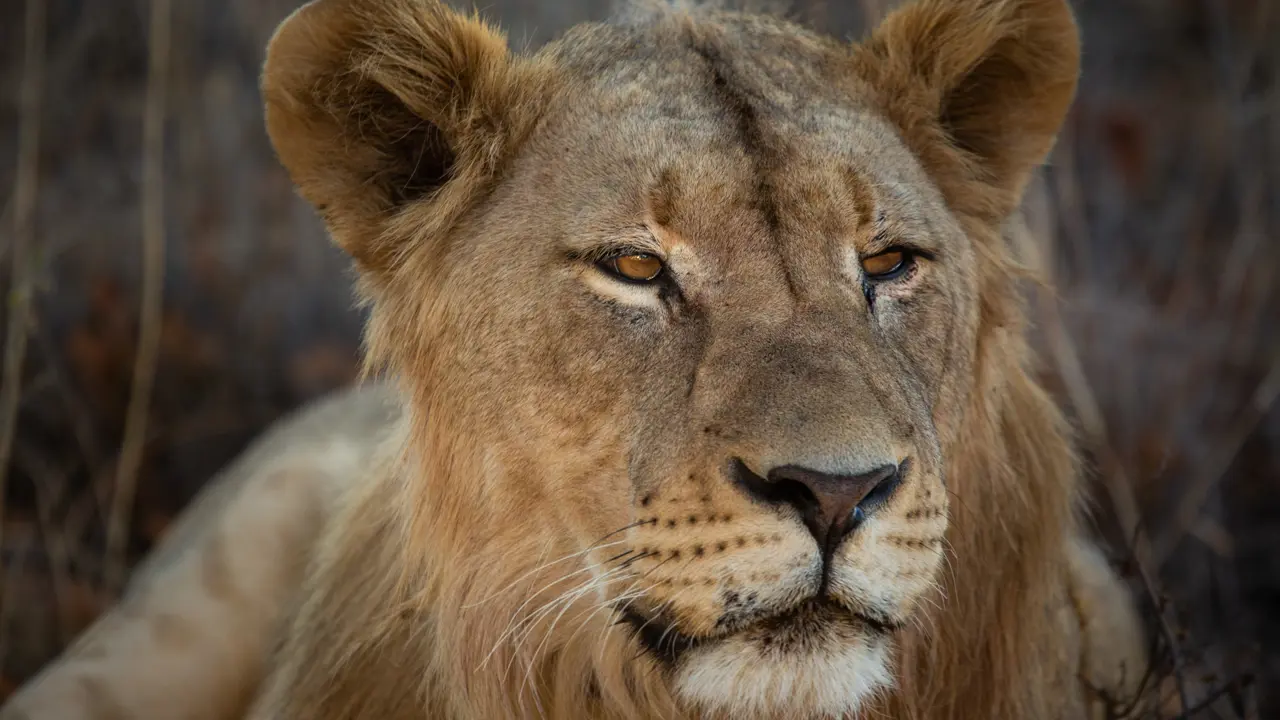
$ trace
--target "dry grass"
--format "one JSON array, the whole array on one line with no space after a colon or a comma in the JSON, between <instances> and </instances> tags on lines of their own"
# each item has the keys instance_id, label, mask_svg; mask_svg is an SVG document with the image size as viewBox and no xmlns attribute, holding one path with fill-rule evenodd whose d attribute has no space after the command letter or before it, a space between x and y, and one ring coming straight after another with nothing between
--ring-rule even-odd
<instances>
[{"instance_id":1,"label":"dry grass","mask_svg":"<svg viewBox=\"0 0 1280 720\"><path fill-rule=\"evenodd\" d=\"M0 248L0 264L7 264L5 366L0 403L0 695L32 673L111 602L123 569L151 546L204 479L280 413L353 377L360 316L350 310L345 266L272 158L261 125L255 83L265 37L297 0L55 0L0 3L0 167L0 226L14 229ZM1280 660L1263 649L1280 645L1280 621L1270 609L1280 595L1280 492L1280 332L1280 45L1280 7L1272 0L1076 0L1087 39L1082 93L1032 213L1058 285L1057 298L1037 298L1045 379L1074 413L1097 490L1094 518L1143 599L1156 651L1149 686L1162 699L1154 718L1280 717ZM538 42L572 21L599 14L599 2L502 0L488 5L516 37ZM803 16L835 31L854 31L892 2L800 2Z\"/></svg>"}]
</instances>

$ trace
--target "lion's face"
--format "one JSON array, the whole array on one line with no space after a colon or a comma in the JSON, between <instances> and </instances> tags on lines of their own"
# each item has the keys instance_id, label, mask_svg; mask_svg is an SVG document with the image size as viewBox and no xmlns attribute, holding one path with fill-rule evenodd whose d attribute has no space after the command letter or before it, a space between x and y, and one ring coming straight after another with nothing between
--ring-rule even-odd
<instances>
[{"instance_id":1,"label":"lion's face","mask_svg":"<svg viewBox=\"0 0 1280 720\"><path fill-rule=\"evenodd\" d=\"M438 359L437 373L471 426L482 426L501 477L530 486L542 499L539 524L568 534L574 551L587 550L592 573L653 658L669 665L688 696L715 705L784 682L848 697L886 680L886 642L931 587L943 557L948 502L940 459L938 423L961 395L973 354L976 303L970 243L910 154L883 120L832 89L824 78L750 56L709 57L701 45L730 39L691 39L666 52L656 75L654 57L628 55L625 32L604 41L610 63L581 68L582 87L532 135L490 200L463 225L466 237L449 256L442 323L466 352ZM808 51L791 40L758 52L771 57Z\"/></svg>"},{"instance_id":2,"label":"lion's face","mask_svg":"<svg viewBox=\"0 0 1280 720\"><path fill-rule=\"evenodd\" d=\"M476 516L468 547L556 581L583 574L560 588L627 625L641 653L635 662L659 666L683 703L715 712L805 707L825 715L846 712L890 680L890 641L933 590L944 558L949 505L943 451L963 418L979 342L984 272L978 267L973 217L1002 216L1023 180L1001 166L990 171L990 193L956 197L951 177L1000 138L976 133L955 156L924 157L911 112L939 124L891 87L917 36L934 32L955 11L927 3L898 15L864 54L778 21L727 14L668 14L575 31L531 60L512 60L488 31L431 3L325 0L302 11L307 33L281 31L272 57L311 57L266 74L272 137L305 193L324 211L335 236L360 262L375 305L372 341L407 376L419 422L435 428L434 467L471 468L438 480L455 511ZM986 94L969 89L946 127L963 132ZM1070 26L1062 2L995 3L1011 14L1036 9ZM1052 132L1031 143L1019 135L1003 142L1039 160ZM959 88L982 63L975 60L951 81ZM325 76L347 61L360 71Z\"/></svg>"}]
</instances>

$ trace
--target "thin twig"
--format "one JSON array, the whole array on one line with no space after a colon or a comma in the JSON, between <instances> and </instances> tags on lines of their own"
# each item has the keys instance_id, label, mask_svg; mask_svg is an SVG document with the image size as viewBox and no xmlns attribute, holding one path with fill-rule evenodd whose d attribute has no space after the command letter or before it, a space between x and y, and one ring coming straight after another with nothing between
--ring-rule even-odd
<instances>
[{"instance_id":1,"label":"thin twig","mask_svg":"<svg viewBox=\"0 0 1280 720\"><path fill-rule=\"evenodd\" d=\"M1158 568L1167 562L1183 537L1194 528L1204 505L1212 490L1226 473L1243 446L1280 395L1280 359L1277 359L1253 393L1251 403L1232 430L1232 434L1225 446L1213 460L1208 471L1200 475L1182 495L1175 517L1168 530L1155 544L1154 559Z\"/></svg>"},{"instance_id":2,"label":"thin twig","mask_svg":"<svg viewBox=\"0 0 1280 720\"><path fill-rule=\"evenodd\" d=\"M21 581L26 569L26 564L32 551L33 539L27 534L19 550L14 553L14 558L7 568L0 562L0 575L4 581L0 583L0 659L9 658L8 635L4 630L11 626L11 617L16 604L13 600L13 595L17 593L18 588L24 585ZM30 0L30 2L39 3L44 0Z\"/></svg>"},{"instance_id":3,"label":"thin twig","mask_svg":"<svg viewBox=\"0 0 1280 720\"><path fill-rule=\"evenodd\" d=\"M74 386L63 367L52 339L44 327L37 325L32 334L36 349L42 357L42 366L49 375L64 409L64 415L71 426L71 434L79 447L85 467L96 468L102 462L101 443L93 423L93 412ZM101 515L106 516L105 510Z\"/></svg>"},{"instance_id":4,"label":"thin twig","mask_svg":"<svg viewBox=\"0 0 1280 720\"><path fill-rule=\"evenodd\" d=\"M1213 518L1202 514L1197 521L1188 532L1210 549L1221 559L1230 560L1235 556L1235 539L1220 523Z\"/></svg>"},{"instance_id":5,"label":"thin twig","mask_svg":"<svg viewBox=\"0 0 1280 720\"><path fill-rule=\"evenodd\" d=\"M54 508L61 503L67 488L68 471L64 468L56 468L45 458L19 448L15 458L34 481L37 527L44 544L59 631L60 643L64 646L71 641L75 630L71 614L71 587L73 582L66 539L54 519Z\"/></svg>"},{"instance_id":6,"label":"thin twig","mask_svg":"<svg viewBox=\"0 0 1280 720\"><path fill-rule=\"evenodd\" d=\"M44 0L27 0L24 27L24 65L21 88L18 150L15 176L14 223L11 253L11 281L4 356L3 384L0 388L0 546L3 545L8 477L22 389L21 384L30 320L32 286L28 252L34 245L33 240L39 178L40 121L45 55L46 4ZM5 616L5 597L0 597L0 618ZM4 643L5 624L0 625L0 646Z\"/></svg>"},{"instance_id":7,"label":"thin twig","mask_svg":"<svg viewBox=\"0 0 1280 720\"><path fill-rule=\"evenodd\" d=\"M170 57L171 27L171 0L152 0L150 18L150 49L143 133L142 235L143 251L143 274L141 296L140 327L131 391L106 540L106 586L111 593L119 592L125 575L127 541L137 480L146 443L148 414L155 377L160 341L163 286L165 231L163 184L164 140Z\"/></svg>"},{"instance_id":8,"label":"thin twig","mask_svg":"<svg viewBox=\"0 0 1280 720\"><path fill-rule=\"evenodd\" d=\"M1201 701L1192 706L1186 708L1173 720L1188 720L1211 708L1219 700L1242 687L1248 687L1253 684L1253 679L1249 677L1244 677L1224 684L1208 693Z\"/></svg>"}]
</instances>

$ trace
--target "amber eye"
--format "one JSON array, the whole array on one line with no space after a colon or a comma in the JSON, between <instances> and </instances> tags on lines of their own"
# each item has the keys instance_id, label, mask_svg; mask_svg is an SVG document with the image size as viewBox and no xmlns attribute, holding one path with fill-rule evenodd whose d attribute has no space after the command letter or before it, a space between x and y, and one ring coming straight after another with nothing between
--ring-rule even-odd
<instances>
[{"instance_id":1,"label":"amber eye","mask_svg":"<svg viewBox=\"0 0 1280 720\"><path fill-rule=\"evenodd\" d=\"M663 262L656 256L648 254L627 254L606 259L600 264L605 270L622 279L633 282L648 282L654 280L660 275L664 268Z\"/></svg>"},{"instance_id":2,"label":"amber eye","mask_svg":"<svg viewBox=\"0 0 1280 720\"><path fill-rule=\"evenodd\" d=\"M901 249L893 249L873 256L863 258L860 263L868 279L873 280L889 280L898 277L909 267L911 259L908 253Z\"/></svg>"}]
</instances>

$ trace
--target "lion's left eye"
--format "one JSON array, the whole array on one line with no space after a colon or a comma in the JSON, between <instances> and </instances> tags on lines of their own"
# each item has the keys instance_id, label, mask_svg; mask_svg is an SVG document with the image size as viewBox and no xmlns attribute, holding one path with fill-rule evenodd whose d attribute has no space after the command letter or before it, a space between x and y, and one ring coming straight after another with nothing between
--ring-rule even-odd
<instances>
[{"instance_id":1,"label":"lion's left eye","mask_svg":"<svg viewBox=\"0 0 1280 720\"><path fill-rule=\"evenodd\" d=\"M877 281L888 281L899 277L909 269L914 261L913 255L907 250L900 248L893 248L876 255L866 257L861 260L861 266L868 280Z\"/></svg>"},{"instance_id":2,"label":"lion's left eye","mask_svg":"<svg viewBox=\"0 0 1280 720\"><path fill-rule=\"evenodd\" d=\"M599 266L609 274L628 282L643 283L654 281L662 272L665 266L661 259L654 255L642 253L636 253L611 257L600 262Z\"/></svg>"}]
</instances>

